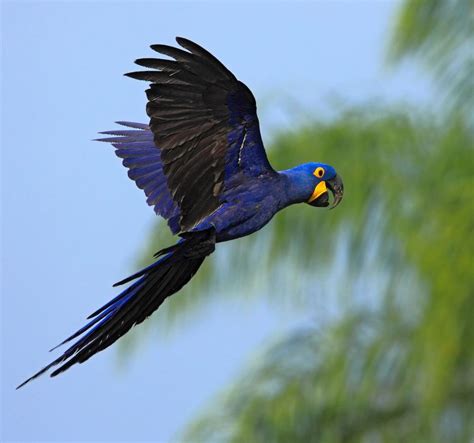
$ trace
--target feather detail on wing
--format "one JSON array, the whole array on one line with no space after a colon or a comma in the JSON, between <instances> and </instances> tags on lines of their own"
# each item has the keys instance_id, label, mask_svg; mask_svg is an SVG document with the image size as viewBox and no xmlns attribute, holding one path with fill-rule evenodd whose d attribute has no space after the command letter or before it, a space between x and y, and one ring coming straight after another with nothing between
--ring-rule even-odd
<instances>
[{"instance_id":1,"label":"feather detail on wing","mask_svg":"<svg viewBox=\"0 0 474 443\"><path fill-rule=\"evenodd\" d=\"M126 130L115 130L105 131L100 133L109 136L97 140L111 143L116 148L115 152L118 157L123 159L122 164L129 169L128 175L147 196L147 203L154 208L154 212L166 219L171 230L175 234L180 231L179 220L180 214L178 206L173 200L169 191L166 177L163 172L160 151L154 144L153 135L149 129L148 125L129 122L117 122L118 124L134 129Z\"/></svg>"},{"instance_id":2,"label":"feather detail on wing","mask_svg":"<svg viewBox=\"0 0 474 443\"><path fill-rule=\"evenodd\" d=\"M150 88L146 91L148 99L147 112L150 118L150 125L155 145L160 149L163 172L167 178L167 185L172 198L180 210L179 223L183 231L189 230L205 217L217 209L222 202L221 195L235 174L256 176L274 172L267 159L260 134L255 101L251 91L211 54L196 44L183 38L177 38L177 43L186 50L164 45L151 45L154 50L175 60L147 58L136 60L137 64L153 70L125 74L133 78L150 82Z\"/></svg>"}]
</instances>

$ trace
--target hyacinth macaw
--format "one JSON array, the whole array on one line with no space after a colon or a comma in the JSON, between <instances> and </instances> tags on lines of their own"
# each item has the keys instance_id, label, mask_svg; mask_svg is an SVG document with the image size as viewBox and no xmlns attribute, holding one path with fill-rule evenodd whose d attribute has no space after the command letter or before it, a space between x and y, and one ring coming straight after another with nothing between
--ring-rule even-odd
<instances>
[{"instance_id":1,"label":"hyacinth macaw","mask_svg":"<svg viewBox=\"0 0 474 443\"><path fill-rule=\"evenodd\" d=\"M153 206L155 212L166 220L173 234L178 234L180 239L176 244L159 251L153 264L114 285L121 285L134 281L124 291L89 316L90 322L66 339L61 344L77 339L61 356L22 383L20 387L57 365L51 376L55 376L77 363L81 363L108 347L159 308L166 298L180 290L196 273L206 257L214 251L216 243L236 239L258 231L280 210L295 203L307 203L315 207L329 207L328 189L334 195L333 208L342 200L343 183L333 167L322 163L308 163L283 171L275 171L268 161L261 136L254 97L248 87L237 79L227 68L205 49L185 38L176 38L177 42L183 49L160 44L150 46L153 50L171 58L145 58L136 60L136 64L149 69L124 75L149 82L146 110L150 124L116 122L128 128L103 132L107 137L98 140L111 143L128 171L128 175L146 195L148 205Z\"/></svg>"}]
</instances>

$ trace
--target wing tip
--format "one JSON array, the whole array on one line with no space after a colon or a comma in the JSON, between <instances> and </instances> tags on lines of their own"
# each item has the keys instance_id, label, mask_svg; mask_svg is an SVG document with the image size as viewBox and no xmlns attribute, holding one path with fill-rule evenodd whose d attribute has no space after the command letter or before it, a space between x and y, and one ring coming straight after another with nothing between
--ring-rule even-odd
<instances>
[{"instance_id":1,"label":"wing tip","mask_svg":"<svg viewBox=\"0 0 474 443\"><path fill-rule=\"evenodd\" d=\"M181 47L185 48L186 47L182 44L186 44L187 42L194 43L188 39L184 37L178 36L177 37L176 35L175 40Z\"/></svg>"},{"instance_id":2,"label":"wing tip","mask_svg":"<svg viewBox=\"0 0 474 443\"><path fill-rule=\"evenodd\" d=\"M147 68L150 68L150 63L154 61L156 59L148 58L139 58L134 60L134 63L139 66ZM125 75L127 75L126 73Z\"/></svg>"},{"instance_id":3,"label":"wing tip","mask_svg":"<svg viewBox=\"0 0 474 443\"><path fill-rule=\"evenodd\" d=\"M134 72L129 72L122 74L126 77L138 80L143 80L143 78L140 78L140 73L144 71L132 71Z\"/></svg>"},{"instance_id":4,"label":"wing tip","mask_svg":"<svg viewBox=\"0 0 474 443\"><path fill-rule=\"evenodd\" d=\"M165 50L170 48L170 46L162 44L151 44L150 47L153 51L161 53L161 50Z\"/></svg>"}]
</instances>

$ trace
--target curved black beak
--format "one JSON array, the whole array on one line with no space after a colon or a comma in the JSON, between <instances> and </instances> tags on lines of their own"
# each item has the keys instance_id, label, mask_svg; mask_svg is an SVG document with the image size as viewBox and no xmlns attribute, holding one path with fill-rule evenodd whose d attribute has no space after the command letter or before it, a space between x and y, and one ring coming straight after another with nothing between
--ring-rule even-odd
<instances>
[{"instance_id":1,"label":"curved black beak","mask_svg":"<svg viewBox=\"0 0 474 443\"><path fill-rule=\"evenodd\" d=\"M329 180L326 180L326 184L328 189L332 192L334 199L333 203L330 208L331 209L335 208L342 201L344 192L344 186L342 180L337 174L335 177Z\"/></svg>"}]
</instances>

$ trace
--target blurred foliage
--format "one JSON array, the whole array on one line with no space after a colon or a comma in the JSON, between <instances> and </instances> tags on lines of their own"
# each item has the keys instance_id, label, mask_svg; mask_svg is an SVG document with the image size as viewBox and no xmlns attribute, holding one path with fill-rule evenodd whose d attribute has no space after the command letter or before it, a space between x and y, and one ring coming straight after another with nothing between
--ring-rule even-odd
<instances>
[{"instance_id":1,"label":"blurred foliage","mask_svg":"<svg viewBox=\"0 0 474 443\"><path fill-rule=\"evenodd\" d=\"M346 185L344 202L333 212L298 204L281 212L258 235L221 245L187 287L164 304L155 320L144 323L145 329L158 326L162 334L175 320L194 313L216 297L267 297L279 306L299 308L314 314L310 325L295 331L272 345L212 407L186 431L182 441L271 442L466 442L474 438L474 287L472 252L474 248L474 199L472 99L472 3L463 0L441 1L406 0L399 11L389 56L394 62L409 56L422 60L438 81L441 109L429 112L368 105L344 110L334 119L318 121L276 136L268 152L274 168L283 169L308 161L322 161L336 166ZM146 257L173 241L162 222L142 254ZM121 342L132 344L133 336Z\"/></svg>"},{"instance_id":2,"label":"blurred foliage","mask_svg":"<svg viewBox=\"0 0 474 443\"><path fill-rule=\"evenodd\" d=\"M392 43L389 53L389 60L397 62L405 58L413 57L417 60L421 60L439 83L438 94L442 95L440 102L448 111L462 112L472 126L474 123L474 2L470 0L404 0L396 21Z\"/></svg>"},{"instance_id":3,"label":"blurred foliage","mask_svg":"<svg viewBox=\"0 0 474 443\"><path fill-rule=\"evenodd\" d=\"M473 135L460 118L434 125L429 118L358 109L345 114L335 121L316 125L279 138L271 152L275 162L304 161L313 156L311 146L317 146L318 157L336 164L346 183L347 194L342 207L316 219L312 208L292 208L274 219L271 244L277 257L292 246L301 251L298 267L309 273L314 265L309 256L318 257L317 262L327 259L341 227L348 232L347 248L351 267L340 276L349 299L357 295L354 283L362 271L364 253L372 241L379 242L375 266L386 271L387 281L376 293L377 302L347 306L342 316L323 328L319 325L293 334L267 351L260 364L246 373L209 414L191 427L183 441L280 442L344 442L349 441L466 442L468 436L474 437L474 339L473 222L474 183L473 178ZM413 283L406 266L416 269L419 286ZM313 285L312 294L316 296L318 286Z\"/></svg>"},{"instance_id":4,"label":"blurred foliage","mask_svg":"<svg viewBox=\"0 0 474 443\"><path fill-rule=\"evenodd\" d=\"M440 408L431 409L423 402L423 392L418 383L425 376L419 365L412 365L413 357L410 352L413 335L417 332L404 321L402 313L387 309L374 314L354 313L322 333L312 329L298 331L268 350L257 365L238 380L218 407L192 426L182 441L191 442L293 442L297 443L326 442L468 442L474 431L472 419L474 384L462 371L455 374L456 380L449 395Z\"/></svg>"}]
</instances>

